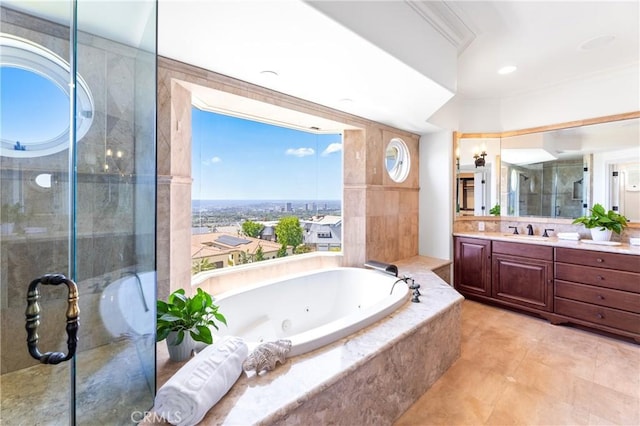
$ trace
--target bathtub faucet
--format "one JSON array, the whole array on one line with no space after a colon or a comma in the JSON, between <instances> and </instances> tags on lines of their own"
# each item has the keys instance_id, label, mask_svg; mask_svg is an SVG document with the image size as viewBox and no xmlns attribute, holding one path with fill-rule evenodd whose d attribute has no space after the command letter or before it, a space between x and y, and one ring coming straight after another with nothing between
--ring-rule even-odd
<instances>
[{"instance_id":1,"label":"bathtub faucet","mask_svg":"<svg viewBox=\"0 0 640 426\"><path fill-rule=\"evenodd\" d=\"M409 289L413 290L412 297L411 301L415 303L420 303L419 297L421 294L419 291L420 285L415 283L415 280L409 276L403 275L403 277L395 281L390 292L390 296L391 295L395 286L399 282L405 282L409 288Z\"/></svg>"},{"instance_id":2,"label":"bathtub faucet","mask_svg":"<svg viewBox=\"0 0 640 426\"><path fill-rule=\"evenodd\" d=\"M397 277L398 275L398 269L396 265L386 263L374 260L369 260L364 263L364 266L370 268L384 272L393 275Z\"/></svg>"}]
</instances>

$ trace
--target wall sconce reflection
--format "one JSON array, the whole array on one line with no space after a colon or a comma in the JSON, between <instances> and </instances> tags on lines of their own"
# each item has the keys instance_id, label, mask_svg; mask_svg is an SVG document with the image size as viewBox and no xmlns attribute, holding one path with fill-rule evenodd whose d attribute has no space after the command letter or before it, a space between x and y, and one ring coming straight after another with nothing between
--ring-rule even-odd
<instances>
[{"instance_id":1,"label":"wall sconce reflection","mask_svg":"<svg viewBox=\"0 0 640 426\"><path fill-rule=\"evenodd\" d=\"M485 165L485 157L488 155L484 149L481 153L474 153L475 165L476 169L478 167L484 167Z\"/></svg>"},{"instance_id":2,"label":"wall sconce reflection","mask_svg":"<svg viewBox=\"0 0 640 426\"><path fill-rule=\"evenodd\" d=\"M124 153L122 150L116 150L114 156L114 151L108 147L105 152L105 157L104 170L106 173L111 172L116 172L120 174L120 175L124 175L123 171L123 167Z\"/></svg>"}]
</instances>

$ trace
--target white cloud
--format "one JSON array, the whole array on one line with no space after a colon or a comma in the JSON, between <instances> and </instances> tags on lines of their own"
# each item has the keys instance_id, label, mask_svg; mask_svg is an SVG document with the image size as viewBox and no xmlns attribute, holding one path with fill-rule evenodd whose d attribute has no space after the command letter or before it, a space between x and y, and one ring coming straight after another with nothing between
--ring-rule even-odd
<instances>
[{"instance_id":1,"label":"white cloud","mask_svg":"<svg viewBox=\"0 0 640 426\"><path fill-rule=\"evenodd\" d=\"M342 151L342 143L331 143L322 153L321 155L324 156L337 152Z\"/></svg>"},{"instance_id":2,"label":"white cloud","mask_svg":"<svg viewBox=\"0 0 640 426\"><path fill-rule=\"evenodd\" d=\"M208 159L202 160L202 164L206 166L209 166L213 164L222 162L222 159L219 157L215 156L210 159Z\"/></svg>"},{"instance_id":3,"label":"white cloud","mask_svg":"<svg viewBox=\"0 0 640 426\"><path fill-rule=\"evenodd\" d=\"M285 154L294 156L299 157L303 157L313 155L315 154L315 150L312 148L299 148L295 149L291 148L286 150Z\"/></svg>"}]
</instances>

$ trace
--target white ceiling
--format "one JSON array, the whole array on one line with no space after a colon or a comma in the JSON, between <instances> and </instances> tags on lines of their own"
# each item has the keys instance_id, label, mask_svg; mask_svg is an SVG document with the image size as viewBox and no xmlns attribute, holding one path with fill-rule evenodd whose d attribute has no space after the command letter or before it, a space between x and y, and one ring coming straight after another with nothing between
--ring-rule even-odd
<instances>
[{"instance_id":1,"label":"white ceiling","mask_svg":"<svg viewBox=\"0 0 640 426\"><path fill-rule=\"evenodd\" d=\"M358 33L333 20L300 0L158 0L158 54L409 131L425 133L436 129L428 121L429 117L453 96L457 99L499 99L635 65L640 61L640 1L412 1L390 0L387 6L402 8L404 14L409 9L441 34L457 55L457 87L455 94L440 85L415 64L443 60L419 42L411 43L389 31L385 31L384 50L359 34L376 33L383 21L386 29L407 27L407 21L391 22L392 14L369 21L371 14L358 13ZM140 3L140 13L128 13L114 6L126 3L112 2L110 8L98 7L102 2L80 2L85 29L127 43L119 34L134 34L133 44L140 43L146 30L149 0ZM65 2L3 0L3 4L59 22L66 20L69 11L52 8ZM580 50L580 44L600 36L614 36L610 44L590 50ZM355 4L360 11L374 9L375 2L336 2L353 17ZM518 71L505 76L497 75L497 68L507 64L517 65ZM260 71L276 71L279 77L268 79ZM136 30L123 32L119 23Z\"/></svg>"},{"instance_id":2,"label":"white ceiling","mask_svg":"<svg viewBox=\"0 0 640 426\"><path fill-rule=\"evenodd\" d=\"M459 55L458 68L458 94L468 98L501 98L550 86L561 82L636 64L640 58L640 13L638 1L474 1L470 2L450 2L455 11L473 28L477 38ZM580 45L597 37L610 35L616 37L610 44L590 50L581 50ZM502 76L497 74L497 69L510 63L519 67L513 74Z\"/></svg>"},{"instance_id":3,"label":"white ceiling","mask_svg":"<svg viewBox=\"0 0 640 426\"><path fill-rule=\"evenodd\" d=\"M428 126L426 119L452 97L452 93L366 40L301 1L179 1L161 0L159 4L159 18L158 51L160 55L191 64L326 106L411 131L423 131Z\"/></svg>"},{"instance_id":4,"label":"white ceiling","mask_svg":"<svg viewBox=\"0 0 640 426\"><path fill-rule=\"evenodd\" d=\"M387 43L385 51L299 1L191 1L159 0L159 54L340 110L417 133L434 131L427 119L453 95L429 78L394 57ZM492 99L508 97L591 75L637 64L640 56L639 2L588 1L584 2L496 1L443 2L421 1L409 3L417 14L426 8L447 13L436 14L445 29L466 31L458 38L446 37L458 54L456 97L464 99ZM610 44L590 50L580 50L580 44L600 36L615 36ZM517 71L508 75L499 75L496 69L509 64L517 65ZM417 42L412 48L414 55L428 55ZM276 71L279 77L267 79L260 72L265 70ZM389 26L401 26L403 22L388 22ZM368 2L359 2L357 7L366 8ZM404 3L396 0L399 8Z\"/></svg>"}]
</instances>

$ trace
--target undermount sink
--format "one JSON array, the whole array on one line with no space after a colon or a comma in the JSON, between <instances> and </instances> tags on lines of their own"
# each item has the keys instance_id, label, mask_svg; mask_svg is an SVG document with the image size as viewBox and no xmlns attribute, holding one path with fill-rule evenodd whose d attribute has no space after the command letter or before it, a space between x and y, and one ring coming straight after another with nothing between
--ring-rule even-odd
<instances>
[{"instance_id":1,"label":"undermount sink","mask_svg":"<svg viewBox=\"0 0 640 426\"><path fill-rule=\"evenodd\" d=\"M526 235L518 234L504 234L505 237L522 240L535 241L549 241L550 239L549 237L535 236Z\"/></svg>"}]
</instances>

